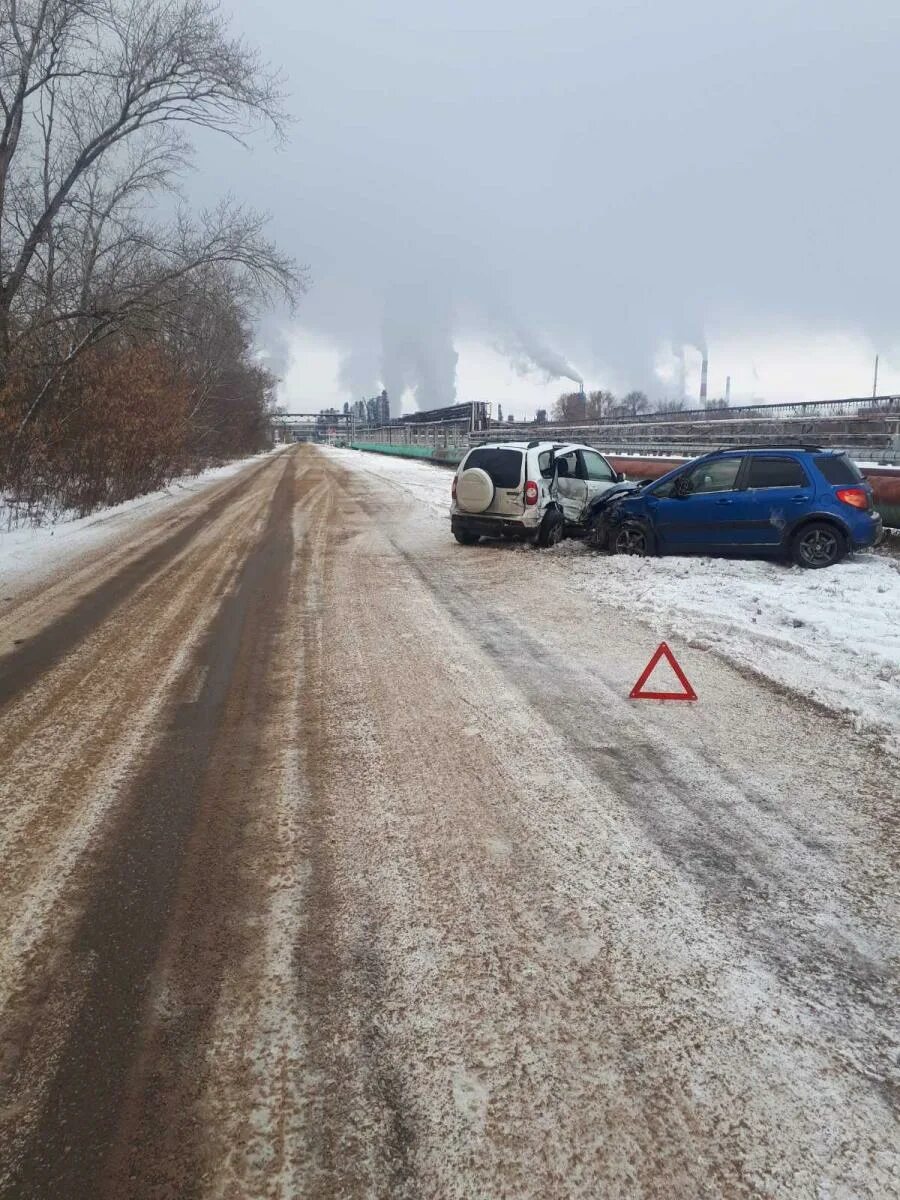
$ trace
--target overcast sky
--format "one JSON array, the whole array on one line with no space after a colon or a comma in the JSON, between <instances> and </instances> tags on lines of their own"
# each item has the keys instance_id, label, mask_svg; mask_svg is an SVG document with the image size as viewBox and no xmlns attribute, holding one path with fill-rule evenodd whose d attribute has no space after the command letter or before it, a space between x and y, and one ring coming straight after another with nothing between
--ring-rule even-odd
<instances>
[{"instance_id":1,"label":"overcast sky","mask_svg":"<svg viewBox=\"0 0 900 1200\"><path fill-rule=\"evenodd\" d=\"M568 386L563 373L620 392L639 386L655 397L677 396L683 387L696 397L701 345L709 342L711 394L721 393L730 372L734 399L815 398L869 392L874 352L882 353L882 390L900 389L900 273L898 267L897 65L900 60L900 4L895 0L547 0L381 0L335 0L313 6L286 0L256 0L232 9L235 26L284 70L296 123L280 152L259 139L250 151L204 141L191 189L204 200L227 190L272 214L272 235L310 269L312 284L294 319L270 318L260 339L284 377L284 400L316 406L374 393L383 383L409 407L481 398L524 416Z\"/></svg>"}]
</instances>

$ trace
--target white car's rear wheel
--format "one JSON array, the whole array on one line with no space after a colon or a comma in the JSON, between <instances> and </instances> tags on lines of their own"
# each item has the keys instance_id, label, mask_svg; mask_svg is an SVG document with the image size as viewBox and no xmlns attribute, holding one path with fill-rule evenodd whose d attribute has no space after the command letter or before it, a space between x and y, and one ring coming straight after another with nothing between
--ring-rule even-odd
<instances>
[{"instance_id":1,"label":"white car's rear wheel","mask_svg":"<svg viewBox=\"0 0 900 1200\"><path fill-rule=\"evenodd\" d=\"M540 528L537 539L535 544L540 548L549 548L555 546L562 540L564 533L564 519L559 512L550 510L545 517Z\"/></svg>"},{"instance_id":2,"label":"white car's rear wheel","mask_svg":"<svg viewBox=\"0 0 900 1200\"><path fill-rule=\"evenodd\" d=\"M457 481L456 499L458 507L467 512L478 513L485 511L493 501L494 495L494 484L487 472L479 468L471 468L462 472Z\"/></svg>"}]
</instances>

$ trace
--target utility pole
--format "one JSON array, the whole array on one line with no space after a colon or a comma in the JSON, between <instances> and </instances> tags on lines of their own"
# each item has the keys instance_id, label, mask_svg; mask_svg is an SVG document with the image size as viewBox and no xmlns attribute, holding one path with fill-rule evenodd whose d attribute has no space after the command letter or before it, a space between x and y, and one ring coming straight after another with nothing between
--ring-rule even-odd
<instances>
[{"instance_id":1,"label":"utility pole","mask_svg":"<svg viewBox=\"0 0 900 1200\"><path fill-rule=\"evenodd\" d=\"M873 394L873 400L875 400L877 396L878 375L879 363L879 355L876 354L875 358L874 369Z\"/></svg>"}]
</instances>

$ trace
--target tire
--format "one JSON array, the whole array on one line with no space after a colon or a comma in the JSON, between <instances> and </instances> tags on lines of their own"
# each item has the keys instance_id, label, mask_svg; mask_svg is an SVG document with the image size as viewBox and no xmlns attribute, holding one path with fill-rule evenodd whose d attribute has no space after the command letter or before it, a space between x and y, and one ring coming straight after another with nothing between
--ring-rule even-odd
<instances>
[{"instance_id":1,"label":"tire","mask_svg":"<svg viewBox=\"0 0 900 1200\"><path fill-rule=\"evenodd\" d=\"M549 548L556 545L562 540L564 533L564 520L558 512L550 512L545 517L540 527L535 545L539 548Z\"/></svg>"},{"instance_id":2,"label":"tire","mask_svg":"<svg viewBox=\"0 0 900 1200\"><path fill-rule=\"evenodd\" d=\"M480 535L467 530L457 529L452 530L454 537L459 544L466 546L471 546L477 544L480 539Z\"/></svg>"},{"instance_id":3,"label":"tire","mask_svg":"<svg viewBox=\"0 0 900 1200\"><path fill-rule=\"evenodd\" d=\"M644 526L634 521L625 521L609 533L609 549L616 554L625 554L645 556L650 553L650 547L648 533Z\"/></svg>"},{"instance_id":4,"label":"tire","mask_svg":"<svg viewBox=\"0 0 900 1200\"><path fill-rule=\"evenodd\" d=\"M796 532L791 543L791 558L795 564L805 569L820 569L837 564L846 554L846 542L841 532L833 525L827 522L809 522Z\"/></svg>"}]
</instances>

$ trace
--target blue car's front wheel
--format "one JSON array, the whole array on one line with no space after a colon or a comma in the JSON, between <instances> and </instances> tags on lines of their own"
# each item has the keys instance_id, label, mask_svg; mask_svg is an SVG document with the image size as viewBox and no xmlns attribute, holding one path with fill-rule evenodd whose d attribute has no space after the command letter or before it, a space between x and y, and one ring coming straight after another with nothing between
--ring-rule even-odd
<instances>
[{"instance_id":1,"label":"blue car's front wheel","mask_svg":"<svg viewBox=\"0 0 900 1200\"><path fill-rule=\"evenodd\" d=\"M618 554L645 555L649 553L649 541L647 532L644 527L636 522L626 521L615 530L610 540L610 548Z\"/></svg>"}]
</instances>

